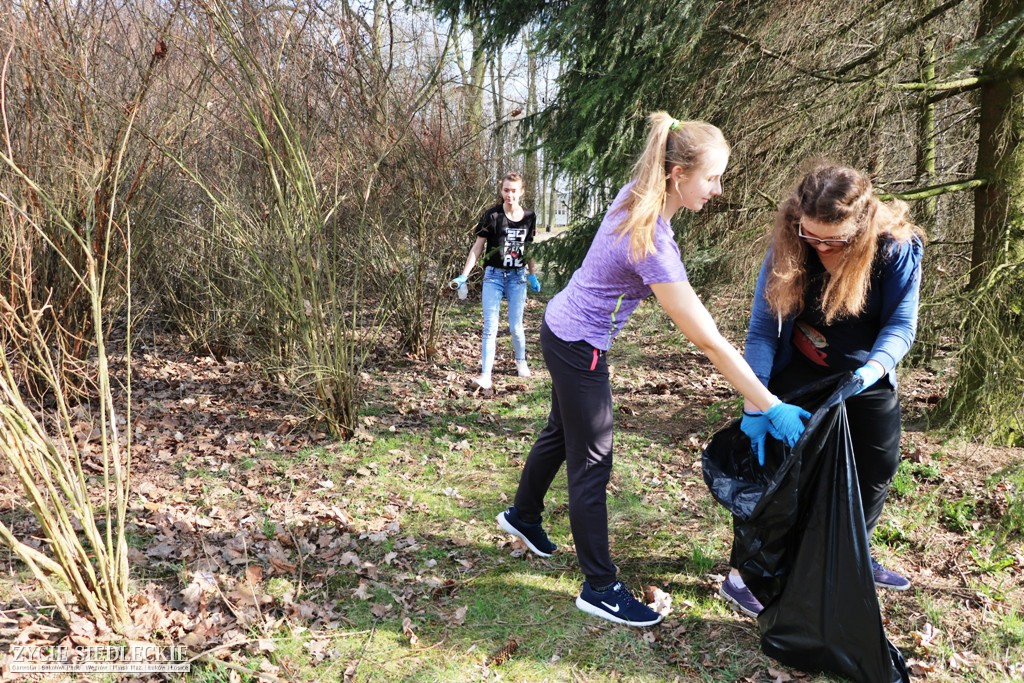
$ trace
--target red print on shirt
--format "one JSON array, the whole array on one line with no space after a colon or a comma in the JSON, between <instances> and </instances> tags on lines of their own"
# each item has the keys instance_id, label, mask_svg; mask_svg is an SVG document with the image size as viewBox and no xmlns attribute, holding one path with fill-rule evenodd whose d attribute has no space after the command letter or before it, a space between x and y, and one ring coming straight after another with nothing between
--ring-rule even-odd
<instances>
[{"instance_id":1,"label":"red print on shirt","mask_svg":"<svg viewBox=\"0 0 1024 683\"><path fill-rule=\"evenodd\" d=\"M793 337L793 343L797 350L815 364L828 368L827 351L828 343L824 336L813 327L802 321L796 321Z\"/></svg>"}]
</instances>

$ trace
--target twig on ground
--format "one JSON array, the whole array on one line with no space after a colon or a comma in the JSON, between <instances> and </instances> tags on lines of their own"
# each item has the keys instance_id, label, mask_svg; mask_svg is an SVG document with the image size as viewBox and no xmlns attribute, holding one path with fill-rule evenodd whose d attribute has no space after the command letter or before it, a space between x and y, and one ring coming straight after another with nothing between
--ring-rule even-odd
<instances>
[{"instance_id":1,"label":"twig on ground","mask_svg":"<svg viewBox=\"0 0 1024 683\"><path fill-rule=\"evenodd\" d=\"M351 678L354 680L360 664L372 639L380 619L374 621L373 626L363 644L358 657L355 661L354 665L352 668L352 673Z\"/></svg>"}]
</instances>

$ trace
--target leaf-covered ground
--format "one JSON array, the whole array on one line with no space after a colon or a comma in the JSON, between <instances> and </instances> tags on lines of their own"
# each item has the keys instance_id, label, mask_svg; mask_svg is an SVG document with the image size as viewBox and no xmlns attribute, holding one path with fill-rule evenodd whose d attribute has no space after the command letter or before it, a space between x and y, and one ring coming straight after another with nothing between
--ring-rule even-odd
<instances>
[{"instance_id":1,"label":"leaf-covered ground","mask_svg":"<svg viewBox=\"0 0 1024 683\"><path fill-rule=\"evenodd\" d=\"M494 518L513 496L520 467L547 413L549 385L535 340L543 303L531 298L526 312L534 377L516 378L507 334L500 335L495 391L484 394L469 386L479 355L479 304L457 306L438 356L429 361L375 354L362 379L369 399L354 440L335 442L302 420L302 409L247 363L191 356L172 340L155 337L138 351L134 367L132 551L135 619L155 642L186 645L198 658L188 681L271 680L743 681L834 680L788 669L760 653L756 622L733 613L717 596L717 586L728 566L729 515L712 500L701 478L700 452L710 435L737 414L737 397L697 351L685 343L653 305L644 305L611 353L617 424L615 471L609 489L613 555L625 582L671 612L661 626L630 630L587 616L573 606L581 579L569 534L564 474L552 486L545 525L561 550L548 560L538 559L495 527ZM903 652L917 677L931 681L1000 681L1024 679L1024 549L1024 468L1021 449L990 449L920 430L925 409L942 394L943 381L925 368L902 373L906 425L903 461L873 546L879 559L913 578L912 591L879 594L888 636ZM0 638L11 644L89 642L88 628L56 624L28 572L4 553L8 575L0 581ZM30 536L34 523L16 508L20 493L12 476L0 478L3 519ZM86 445L94 435L84 423L78 438Z\"/></svg>"}]
</instances>

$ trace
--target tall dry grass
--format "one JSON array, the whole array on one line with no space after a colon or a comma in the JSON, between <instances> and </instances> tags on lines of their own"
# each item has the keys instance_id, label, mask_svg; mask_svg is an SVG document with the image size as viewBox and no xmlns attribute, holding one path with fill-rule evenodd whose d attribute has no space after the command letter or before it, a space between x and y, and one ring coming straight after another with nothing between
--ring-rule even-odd
<instances>
[{"instance_id":1,"label":"tall dry grass","mask_svg":"<svg viewBox=\"0 0 1024 683\"><path fill-rule=\"evenodd\" d=\"M135 196L151 167L145 147L136 147L136 126L165 53L158 39L148 43L138 22L115 22L111 18L138 19L130 10L102 1L66 6L38 3L17 3L0 25L7 48L0 73L0 178L0 221L3 227L0 335L5 347L0 363L0 448L3 464L20 482L24 506L0 526L0 539L24 562L67 622L82 612L103 631L135 636L128 608L129 570L125 536L131 465L131 239ZM117 317L126 361L119 373L112 372L107 345L112 328L108 321ZM82 426L98 435L97 446L79 437ZM111 88L97 88L99 79L110 79Z\"/></svg>"},{"instance_id":2,"label":"tall dry grass","mask_svg":"<svg viewBox=\"0 0 1024 683\"><path fill-rule=\"evenodd\" d=\"M460 251L466 250L486 185L479 141L460 125L461 111L448 103L449 88L444 74L451 58L453 35L435 35L413 25L382 32L342 9L333 15L314 4L298 3L288 8L206 2L177 25L172 60L195 78L169 77L166 92L192 114L173 141L160 144L161 153L179 168L158 226L151 226L141 258L159 286L146 293L169 320L214 354L243 353L259 359L269 375L285 382L314 417L342 436L353 433L359 405L359 371L369 354L386 346L398 352L430 353L440 333L446 282Z\"/></svg>"},{"instance_id":3,"label":"tall dry grass","mask_svg":"<svg viewBox=\"0 0 1024 683\"><path fill-rule=\"evenodd\" d=\"M336 435L352 434L361 404L359 374L368 359L400 353L428 354L436 348L450 296L444 287L472 239L472 226L494 185L480 132L464 127L463 97L454 96L455 32L439 33L422 17L378 2L373 23L344 3L90 0L78 3L19 0L0 19L3 46L0 199L0 338L5 348L0 367L0 450L5 468L21 482L23 500L0 524L0 537L31 570L68 620L80 611L108 630L131 635L127 599L130 589L125 532L131 465L131 353L137 323L174 329L202 351L253 357ZM81 438L83 428L99 441Z\"/></svg>"}]
</instances>

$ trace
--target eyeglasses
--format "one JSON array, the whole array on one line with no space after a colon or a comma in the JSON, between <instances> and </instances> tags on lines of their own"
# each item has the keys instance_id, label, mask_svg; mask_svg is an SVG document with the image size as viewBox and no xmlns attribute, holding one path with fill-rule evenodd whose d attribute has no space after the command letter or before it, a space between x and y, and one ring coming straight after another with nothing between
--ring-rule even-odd
<instances>
[{"instance_id":1,"label":"eyeglasses","mask_svg":"<svg viewBox=\"0 0 1024 683\"><path fill-rule=\"evenodd\" d=\"M798 237L808 242L811 246L820 245L831 248L844 248L850 241L850 239L822 239L810 236L804 234L802 228L802 223L798 223Z\"/></svg>"}]
</instances>

